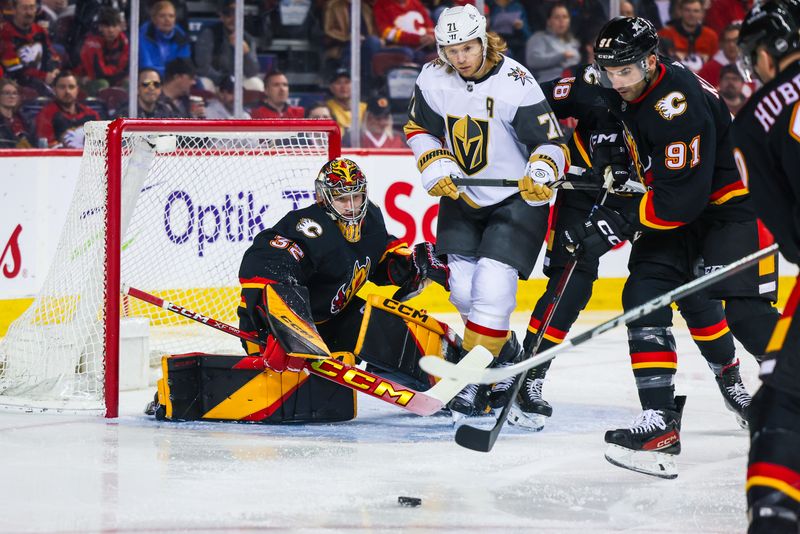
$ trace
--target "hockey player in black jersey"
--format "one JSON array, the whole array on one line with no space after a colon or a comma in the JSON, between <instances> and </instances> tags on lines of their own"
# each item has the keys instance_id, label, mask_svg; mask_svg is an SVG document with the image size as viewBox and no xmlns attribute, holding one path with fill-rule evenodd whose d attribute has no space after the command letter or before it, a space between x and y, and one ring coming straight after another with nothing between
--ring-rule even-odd
<instances>
[{"instance_id":1,"label":"hockey player in black jersey","mask_svg":"<svg viewBox=\"0 0 800 534\"><path fill-rule=\"evenodd\" d=\"M557 98L574 81L568 78L541 84L556 117L563 119L572 115L579 122L568 145L571 152L572 172L581 172L579 179L603 179L603 173L611 173L614 185L603 201L604 206L619 212L636 211L645 187L640 182L630 179L630 159L619 123L606 109L570 106L562 99ZM734 412L741 426L746 427L746 410L751 398L740 377L733 338L728 327L721 302L710 299L703 294L694 294L678 302L679 308L699 349L712 370L727 407ZM570 227L582 224L589 216L595 202L595 194L578 190L564 190L559 192L553 212L553 228L549 234L544 270L549 279L546 291L540 298L532 313L524 343L526 351L531 350L546 309L553 297L570 255L563 245L563 232ZM593 284L598 275L599 256L580 254L576 266L539 348L540 352L558 344L563 341L572 325L591 297ZM551 362L528 371L516 403L509 414L509 423L536 430L543 428L546 418L552 414L552 409L542 395L544 379ZM494 406L505 404L507 400L504 394L514 379L510 379L493 385L491 400Z\"/></svg>"},{"instance_id":2,"label":"hockey player in black jersey","mask_svg":"<svg viewBox=\"0 0 800 534\"><path fill-rule=\"evenodd\" d=\"M748 183L756 212L775 237L781 252L790 262L800 265L800 129L797 121L800 104L800 3L796 0L768 0L750 10L744 21L739 38L741 62L747 72L755 74L763 84L737 116L733 129L737 157L743 177ZM796 283L767 348L767 357L761 365L762 386L754 397L750 413L751 442L746 483L750 534L797 534L800 530L800 324L797 312L800 301L800 283Z\"/></svg>"},{"instance_id":3,"label":"hockey player in black jersey","mask_svg":"<svg viewBox=\"0 0 800 534\"><path fill-rule=\"evenodd\" d=\"M346 158L336 158L323 165L315 182L316 204L290 212L272 227L259 233L244 255L239 272L242 294L238 312L241 330L259 336L268 346L263 352L255 344L245 343L248 354L262 354L268 367L277 372L301 370L303 363L301 359L289 356L273 334L266 318L265 287L269 285L290 287L301 298L295 305L309 310L316 328L330 350L354 352L362 322L364 300L356 295L368 280L380 285L398 285L407 298L433 280L447 287L448 268L433 255L433 246L425 241L411 248L387 232L381 210L367 199L367 179L356 163ZM391 353L382 361L371 362L381 368L420 377L416 362L391 361Z\"/></svg>"},{"instance_id":4,"label":"hockey player in black jersey","mask_svg":"<svg viewBox=\"0 0 800 534\"><path fill-rule=\"evenodd\" d=\"M636 178L649 187L633 212L621 213L603 206L597 208L586 223L566 231L562 237L569 246L581 245L584 254L599 256L619 242L636 236L629 261L630 275L622 292L623 307L627 310L693 279L698 259L702 258L706 273L765 246L744 186L738 176L729 139L730 114L714 90L681 65L657 57L658 34L646 19L619 17L603 26L595 44L596 65L584 69L561 89L560 98L572 105L605 108L621 121ZM675 398L673 381L677 366L674 339L670 330L672 311L668 306L627 325L631 363L643 411L630 427L606 432L607 459L616 465L669 479L678 475L674 456L680 452L680 421L684 398ZM776 295L777 273L772 259L712 286L707 296L725 301L726 324L751 354L762 355L778 313L770 306Z\"/></svg>"}]
</instances>

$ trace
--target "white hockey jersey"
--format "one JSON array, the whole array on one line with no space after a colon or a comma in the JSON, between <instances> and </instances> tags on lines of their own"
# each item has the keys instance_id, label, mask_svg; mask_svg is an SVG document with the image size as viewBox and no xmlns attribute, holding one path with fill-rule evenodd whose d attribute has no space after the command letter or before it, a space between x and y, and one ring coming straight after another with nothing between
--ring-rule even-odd
<instances>
[{"instance_id":1,"label":"white hockey jersey","mask_svg":"<svg viewBox=\"0 0 800 534\"><path fill-rule=\"evenodd\" d=\"M562 134L559 124L537 82L525 67L513 59L503 56L502 61L483 77L473 81L467 81L455 71L447 73L447 65L439 61L427 63L423 68L416 82L415 92L409 107L409 121L405 127L407 138L418 159L425 150L441 147L440 138L454 156L466 178L519 179L523 177L530 152L541 143L561 142ZM469 199L481 207L495 204L516 193L514 188L469 186L464 191ZM428 190L434 182L422 185ZM420 139L412 140L419 135L426 139Z\"/></svg>"}]
</instances>

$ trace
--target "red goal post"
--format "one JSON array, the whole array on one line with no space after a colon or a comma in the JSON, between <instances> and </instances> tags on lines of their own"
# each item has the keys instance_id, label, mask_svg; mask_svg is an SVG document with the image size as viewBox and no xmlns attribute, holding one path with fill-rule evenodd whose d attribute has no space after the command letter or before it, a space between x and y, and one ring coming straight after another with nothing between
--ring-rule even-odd
<instances>
[{"instance_id":1,"label":"red goal post","mask_svg":"<svg viewBox=\"0 0 800 534\"><path fill-rule=\"evenodd\" d=\"M0 345L0 405L27 410L94 411L116 418L119 409L121 318L138 325L144 320L151 361L164 353L226 350L214 340L208 342L188 327L120 297L120 282L151 290L163 298L178 300L200 312L235 321L238 260L257 232L276 221L290 209L312 202L313 181L322 163L341 154L341 133L335 121L291 119L263 120L118 119L110 123L88 123L79 179L53 264L34 303L10 328ZM188 242L197 234L193 249Z\"/></svg>"}]
</instances>

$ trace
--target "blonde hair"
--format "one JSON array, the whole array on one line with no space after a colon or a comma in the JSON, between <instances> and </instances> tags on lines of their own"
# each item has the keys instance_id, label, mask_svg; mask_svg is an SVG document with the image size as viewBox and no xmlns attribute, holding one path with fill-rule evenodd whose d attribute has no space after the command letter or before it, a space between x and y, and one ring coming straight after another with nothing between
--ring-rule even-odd
<instances>
[{"instance_id":1,"label":"blonde hair","mask_svg":"<svg viewBox=\"0 0 800 534\"><path fill-rule=\"evenodd\" d=\"M153 4L150 8L149 12L151 17L155 16L168 6L172 8L175 12L175 6L173 2L169 0L159 0Z\"/></svg>"},{"instance_id":2,"label":"blonde hair","mask_svg":"<svg viewBox=\"0 0 800 534\"><path fill-rule=\"evenodd\" d=\"M507 51L508 47L506 41L501 36L494 32L487 31L486 35L487 41L486 62L491 66L498 64L502 59L501 54ZM434 62L434 65L440 66L446 64L441 58L437 58ZM448 65L446 71L449 74L456 71L452 66Z\"/></svg>"}]
</instances>

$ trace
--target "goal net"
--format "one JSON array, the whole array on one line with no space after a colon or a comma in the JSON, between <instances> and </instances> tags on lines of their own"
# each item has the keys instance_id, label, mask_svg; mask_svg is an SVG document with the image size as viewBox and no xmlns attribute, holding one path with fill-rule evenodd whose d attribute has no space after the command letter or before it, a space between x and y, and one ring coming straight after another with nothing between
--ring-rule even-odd
<instances>
[{"instance_id":1,"label":"goal net","mask_svg":"<svg viewBox=\"0 0 800 534\"><path fill-rule=\"evenodd\" d=\"M257 233L278 221L287 211L313 203L313 181L322 164L340 154L340 133L333 121L300 120L195 121L119 119L113 122L94 122L85 124L86 141L75 192L50 270L32 306L12 324L0 345L0 406L29 410L94 411L117 417L120 367L126 379L126 345L144 350L151 363L158 363L162 355L189 352L239 352L241 348L238 339L137 300L120 296L120 284L130 285L208 316L235 324L239 295L238 267L242 256Z\"/></svg>"}]
</instances>

